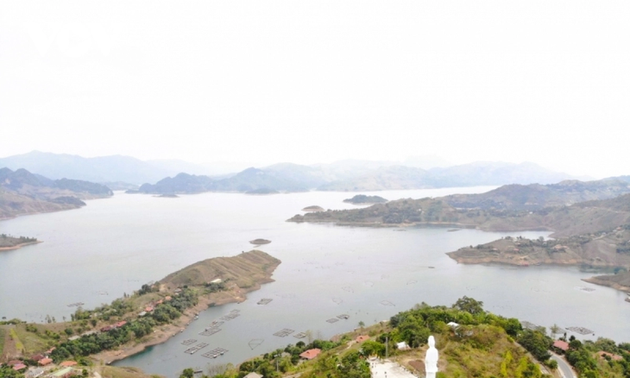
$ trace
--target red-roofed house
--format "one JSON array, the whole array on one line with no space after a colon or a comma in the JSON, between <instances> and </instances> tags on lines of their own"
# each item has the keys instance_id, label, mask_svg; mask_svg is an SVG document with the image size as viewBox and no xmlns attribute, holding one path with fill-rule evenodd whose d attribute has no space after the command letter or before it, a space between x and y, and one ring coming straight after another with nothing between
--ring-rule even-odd
<instances>
[{"instance_id":1,"label":"red-roofed house","mask_svg":"<svg viewBox=\"0 0 630 378\"><path fill-rule=\"evenodd\" d=\"M118 322L114 325L117 327L121 327L127 324L127 322L125 321L122 321Z\"/></svg>"},{"instance_id":2,"label":"red-roofed house","mask_svg":"<svg viewBox=\"0 0 630 378\"><path fill-rule=\"evenodd\" d=\"M13 370L18 371L26 368L27 366L25 364L21 363L19 364L17 364L13 366Z\"/></svg>"},{"instance_id":3,"label":"red-roofed house","mask_svg":"<svg viewBox=\"0 0 630 378\"><path fill-rule=\"evenodd\" d=\"M24 362L20 360L12 360L7 363L10 366L14 366L20 364L21 364Z\"/></svg>"},{"instance_id":4,"label":"red-roofed house","mask_svg":"<svg viewBox=\"0 0 630 378\"><path fill-rule=\"evenodd\" d=\"M50 364L54 361L50 358L44 358L40 360L39 359L38 364L41 366L45 366Z\"/></svg>"},{"instance_id":5,"label":"red-roofed house","mask_svg":"<svg viewBox=\"0 0 630 378\"><path fill-rule=\"evenodd\" d=\"M46 355L40 354L36 354L32 356L31 355L31 360L36 361L38 361L46 357L44 356Z\"/></svg>"},{"instance_id":6,"label":"red-roofed house","mask_svg":"<svg viewBox=\"0 0 630 378\"><path fill-rule=\"evenodd\" d=\"M76 366L77 364L77 362L73 361L64 361L60 363L61 368L62 367L69 367Z\"/></svg>"},{"instance_id":7,"label":"red-roofed house","mask_svg":"<svg viewBox=\"0 0 630 378\"><path fill-rule=\"evenodd\" d=\"M358 336L355 340L357 343L361 343L367 340L369 340L369 336L367 335L362 335Z\"/></svg>"},{"instance_id":8,"label":"red-roofed house","mask_svg":"<svg viewBox=\"0 0 630 378\"><path fill-rule=\"evenodd\" d=\"M153 311L153 307L151 306L147 306L145 309L146 312L151 312Z\"/></svg>"},{"instance_id":9,"label":"red-roofed house","mask_svg":"<svg viewBox=\"0 0 630 378\"><path fill-rule=\"evenodd\" d=\"M569 344L565 341L560 340L556 340L553 344L552 347L556 348L561 351L564 352L566 352L569 348Z\"/></svg>"},{"instance_id":10,"label":"red-roofed house","mask_svg":"<svg viewBox=\"0 0 630 378\"><path fill-rule=\"evenodd\" d=\"M307 360L311 360L315 358L321 353L321 349L317 348L313 348L315 349L310 349L300 354L300 357Z\"/></svg>"}]
</instances>

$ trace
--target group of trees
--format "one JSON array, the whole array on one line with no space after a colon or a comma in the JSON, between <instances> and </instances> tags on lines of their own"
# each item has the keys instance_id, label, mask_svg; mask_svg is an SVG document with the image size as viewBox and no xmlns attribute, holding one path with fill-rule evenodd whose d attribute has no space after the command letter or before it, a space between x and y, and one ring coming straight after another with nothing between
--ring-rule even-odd
<instances>
[{"instance_id":1,"label":"group of trees","mask_svg":"<svg viewBox=\"0 0 630 378\"><path fill-rule=\"evenodd\" d=\"M143 317L128 321L125 325L110 330L106 332L98 332L84 335L77 339L61 342L52 353L50 357L56 362L71 358L76 358L116 348L134 339L139 339L150 333L155 326L169 323L180 317L184 310L197 304L199 299L192 289L184 289L170 301L156 306L154 310ZM109 314L126 313L126 305L124 300L118 299L108 306ZM85 313L78 310L74 317L83 318Z\"/></svg>"},{"instance_id":2,"label":"group of trees","mask_svg":"<svg viewBox=\"0 0 630 378\"><path fill-rule=\"evenodd\" d=\"M582 376L590 378L596 378L604 376L609 376L611 371L630 378L630 347L630 343L623 343L617 344L612 340L604 338L600 338L595 341L588 340L583 342L572 336L567 340L569 343L569 348L565 353L566 359ZM597 354L600 350L623 358L619 359L614 359L605 354L601 359Z\"/></svg>"}]
</instances>

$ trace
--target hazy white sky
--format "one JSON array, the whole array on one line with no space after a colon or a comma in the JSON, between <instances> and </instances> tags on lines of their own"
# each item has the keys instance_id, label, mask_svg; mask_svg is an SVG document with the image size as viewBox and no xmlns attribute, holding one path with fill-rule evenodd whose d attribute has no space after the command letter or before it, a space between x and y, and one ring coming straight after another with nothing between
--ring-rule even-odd
<instances>
[{"instance_id":1,"label":"hazy white sky","mask_svg":"<svg viewBox=\"0 0 630 378\"><path fill-rule=\"evenodd\" d=\"M34 2L3 0L0 9L0 157L36 150L92 156L123 154L145 159L174 158L195 162L248 161L261 165L283 161L299 163L331 162L343 158L394 160L416 155L438 155L457 164L479 160L532 161L557 170L598 177L630 173L630 1L618 1L338 1L119 1Z\"/></svg>"}]
</instances>

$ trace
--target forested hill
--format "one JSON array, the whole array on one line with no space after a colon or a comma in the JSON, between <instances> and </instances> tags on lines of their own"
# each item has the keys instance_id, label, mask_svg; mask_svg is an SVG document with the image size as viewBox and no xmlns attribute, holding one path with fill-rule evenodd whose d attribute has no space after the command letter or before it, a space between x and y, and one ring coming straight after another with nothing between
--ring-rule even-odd
<instances>
[{"instance_id":1,"label":"forested hill","mask_svg":"<svg viewBox=\"0 0 630 378\"><path fill-rule=\"evenodd\" d=\"M24 169L13 170L3 167L0 171L0 218L8 218L24 214L55 211L75 208L86 205L81 199L105 198L113 195L112 191L106 186L85 181L66 179L52 180L42 176L33 174Z\"/></svg>"},{"instance_id":2,"label":"forested hill","mask_svg":"<svg viewBox=\"0 0 630 378\"><path fill-rule=\"evenodd\" d=\"M288 221L299 222L333 222L341 224L375 226L382 226L436 224L450 224L493 231L549 230L556 232L556 236L567 236L610 229L630 222L630 206L630 194L614 198L609 198L629 191L628 185L617 180L603 180L590 182L567 182L551 185L508 185L483 194L457 195L438 198L404 199L359 209L310 213L293 217ZM605 198L586 202L581 205L569 206L565 205L592 198Z\"/></svg>"}]
</instances>

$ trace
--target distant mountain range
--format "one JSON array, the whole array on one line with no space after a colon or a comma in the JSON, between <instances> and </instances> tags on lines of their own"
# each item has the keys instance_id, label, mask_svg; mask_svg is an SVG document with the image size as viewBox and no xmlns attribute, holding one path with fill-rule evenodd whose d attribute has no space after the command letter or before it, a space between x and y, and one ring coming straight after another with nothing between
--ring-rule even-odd
<instances>
[{"instance_id":1,"label":"distant mountain range","mask_svg":"<svg viewBox=\"0 0 630 378\"><path fill-rule=\"evenodd\" d=\"M207 166L173 160L163 161L145 161L125 156L112 156L89 158L71 155L35 152L0 159L0 167L15 169L24 168L32 172L54 179L69 178L104 183L117 190L133 189L144 183L139 191L145 193L196 193L208 191L245 192L259 193L295 192L311 190L332 191L367 191L514 184L528 184L532 183L547 184L575 178L569 175L548 170L532 163L515 164L511 163L481 162L455 166L426 169L389 162L346 160L333 163L308 166L289 163L282 163L260 168L248 168L240 172L221 176L211 176L206 173L212 169Z\"/></svg>"},{"instance_id":2,"label":"distant mountain range","mask_svg":"<svg viewBox=\"0 0 630 378\"><path fill-rule=\"evenodd\" d=\"M33 174L24 169L13 170L6 168L0 168L0 219L13 217L24 214L55 211L76 208L86 205L81 199L102 198L112 196L113 192L107 187L102 185L80 180L65 179L53 180L40 175Z\"/></svg>"},{"instance_id":3,"label":"distant mountain range","mask_svg":"<svg viewBox=\"0 0 630 378\"><path fill-rule=\"evenodd\" d=\"M369 191L470 186L495 185L510 183L528 184L533 182L547 184L571 178L569 175L553 172L531 163L516 164L500 163L477 163L446 168L434 168L430 170L424 170L420 168L393 165L367 168L352 160L351 166L360 166L355 169L344 169L344 162L314 167L286 163L274 165L260 169L250 168L228 178L214 179L207 176L198 176L181 173L174 177L167 177L153 185L145 184L138 190L143 193L196 193L208 191L251 192L263 190L271 192L276 191L295 192L311 190L330 191Z\"/></svg>"},{"instance_id":4,"label":"distant mountain range","mask_svg":"<svg viewBox=\"0 0 630 378\"><path fill-rule=\"evenodd\" d=\"M150 182L155 182L167 176L174 175L181 172L188 172L194 174L210 174L212 170L203 166L176 160L143 161L129 156L109 156L89 158L74 155L50 153L34 151L26 154L0 158L0 168L5 167L15 170L22 168L34 173L53 179L67 178L100 183L120 183L124 189L124 184L134 184L138 186L143 183Z\"/></svg>"}]
</instances>

